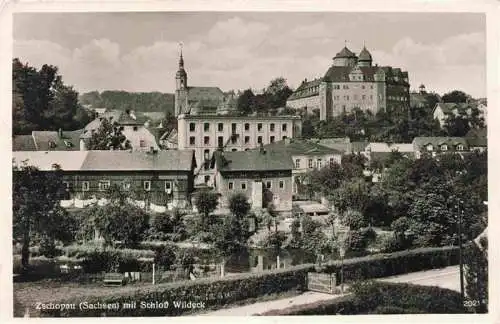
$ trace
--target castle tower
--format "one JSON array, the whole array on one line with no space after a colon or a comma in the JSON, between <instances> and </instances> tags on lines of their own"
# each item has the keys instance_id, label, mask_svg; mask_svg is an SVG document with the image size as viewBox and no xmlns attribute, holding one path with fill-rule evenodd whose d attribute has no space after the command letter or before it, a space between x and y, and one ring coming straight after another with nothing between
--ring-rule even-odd
<instances>
[{"instance_id":1,"label":"castle tower","mask_svg":"<svg viewBox=\"0 0 500 324\"><path fill-rule=\"evenodd\" d=\"M187 74L184 68L184 63L182 51L182 47L181 46L179 62L179 66L178 70L176 74L176 80L175 103L175 116L177 116L183 112L183 109L187 103L187 92L188 88L187 83Z\"/></svg>"},{"instance_id":2,"label":"castle tower","mask_svg":"<svg viewBox=\"0 0 500 324\"><path fill-rule=\"evenodd\" d=\"M333 66L351 66L351 67L356 65L358 59L356 55L345 46L340 52L336 54L336 55L333 59Z\"/></svg>"},{"instance_id":3,"label":"castle tower","mask_svg":"<svg viewBox=\"0 0 500 324\"><path fill-rule=\"evenodd\" d=\"M358 60L358 65L361 67L368 67L372 66L372 57L370 53L366 48L365 45L359 55Z\"/></svg>"}]
</instances>

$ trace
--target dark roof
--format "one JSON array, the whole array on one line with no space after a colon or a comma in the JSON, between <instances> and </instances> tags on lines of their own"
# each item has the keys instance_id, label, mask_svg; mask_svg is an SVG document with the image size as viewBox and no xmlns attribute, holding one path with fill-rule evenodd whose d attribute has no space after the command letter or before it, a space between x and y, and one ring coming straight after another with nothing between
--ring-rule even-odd
<instances>
[{"instance_id":1,"label":"dark roof","mask_svg":"<svg viewBox=\"0 0 500 324\"><path fill-rule=\"evenodd\" d=\"M175 171L188 171L192 169L194 161L194 152L191 150L168 150L164 151L158 151L155 153L147 153L136 151L90 151L82 165L81 170L124 171L156 170Z\"/></svg>"},{"instance_id":2,"label":"dark roof","mask_svg":"<svg viewBox=\"0 0 500 324\"><path fill-rule=\"evenodd\" d=\"M270 144L264 145L264 149L271 151L279 150L287 152L291 155L316 155L337 154L341 154L343 153L339 150L321 145L308 140L294 139L286 139L284 140L278 141ZM260 150L258 148L254 150Z\"/></svg>"},{"instance_id":3,"label":"dark roof","mask_svg":"<svg viewBox=\"0 0 500 324\"><path fill-rule=\"evenodd\" d=\"M79 130L71 131L62 131L62 137L59 136L58 132L54 131L33 131L31 135L18 135L13 137L13 151L72 151L79 150L79 140L80 136L83 132L83 129Z\"/></svg>"},{"instance_id":4,"label":"dark roof","mask_svg":"<svg viewBox=\"0 0 500 324\"><path fill-rule=\"evenodd\" d=\"M319 94L319 88L317 91L316 89L321 83L323 78L319 78L308 82L306 81L302 82L301 84L288 99L288 100L292 100L300 98L310 97L311 96L315 96Z\"/></svg>"},{"instance_id":5,"label":"dark roof","mask_svg":"<svg viewBox=\"0 0 500 324\"><path fill-rule=\"evenodd\" d=\"M359 55L358 61L372 61L372 57L370 53L366 48L367 47L363 47L363 48Z\"/></svg>"},{"instance_id":6,"label":"dark roof","mask_svg":"<svg viewBox=\"0 0 500 324\"><path fill-rule=\"evenodd\" d=\"M336 54L335 58L355 58L356 56L355 54L346 47L344 47L341 51Z\"/></svg>"},{"instance_id":7,"label":"dark roof","mask_svg":"<svg viewBox=\"0 0 500 324\"><path fill-rule=\"evenodd\" d=\"M339 151L344 153L349 152L350 152L350 140L347 136L346 138L330 138L316 139L312 139L310 140L323 146L338 150Z\"/></svg>"},{"instance_id":8,"label":"dark roof","mask_svg":"<svg viewBox=\"0 0 500 324\"><path fill-rule=\"evenodd\" d=\"M12 150L15 151L36 151L36 146L33 138L32 135L14 135L12 139Z\"/></svg>"},{"instance_id":9,"label":"dark roof","mask_svg":"<svg viewBox=\"0 0 500 324\"><path fill-rule=\"evenodd\" d=\"M354 67L348 66L331 66L325 74L323 80L329 82L349 82L349 73L354 69L358 69L362 71L364 77L364 81L375 81L374 77L376 73L385 73L386 77L386 80L392 80L391 83L403 84L407 85L409 84L402 79L409 77L408 76L407 72L402 72L399 68L372 66L358 66ZM392 78L396 76L400 78L397 82Z\"/></svg>"},{"instance_id":10,"label":"dark roof","mask_svg":"<svg viewBox=\"0 0 500 324\"><path fill-rule=\"evenodd\" d=\"M189 87L188 90L188 100L191 101L199 101L205 99L209 99L217 101L220 101L224 96L224 94L220 88L216 87Z\"/></svg>"},{"instance_id":11,"label":"dark roof","mask_svg":"<svg viewBox=\"0 0 500 324\"><path fill-rule=\"evenodd\" d=\"M441 108L441 110L445 113L452 113L456 108L459 112L461 111L465 111L468 109L473 107L474 106L469 103L437 103L434 109L434 112L437 108Z\"/></svg>"},{"instance_id":12,"label":"dark roof","mask_svg":"<svg viewBox=\"0 0 500 324\"><path fill-rule=\"evenodd\" d=\"M215 160L218 170L222 172L239 171L268 171L289 170L293 169L292 156L288 153L281 150L266 150L262 151L258 150L253 150L251 151L223 152L218 151L214 153Z\"/></svg>"}]
</instances>

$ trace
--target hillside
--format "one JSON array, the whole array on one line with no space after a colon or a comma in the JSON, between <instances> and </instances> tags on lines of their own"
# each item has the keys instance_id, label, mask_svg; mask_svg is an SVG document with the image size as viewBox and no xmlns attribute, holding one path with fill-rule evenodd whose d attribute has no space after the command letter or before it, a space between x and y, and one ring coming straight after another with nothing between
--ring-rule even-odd
<instances>
[{"instance_id":1,"label":"hillside","mask_svg":"<svg viewBox=\"0 0 500 324\"><path fill-rule=\"evenodd\" d=\"M166 114L173 114L174 110L174 94L167 93L153 92L143 93L145 92L138 93L122 91L104 91L100 93L97 90L79 95L79 100L82 105L90 105L95 108L103 108L123 110L129 109L139 112L163 112Z\"/></svg>"}]
</instances>

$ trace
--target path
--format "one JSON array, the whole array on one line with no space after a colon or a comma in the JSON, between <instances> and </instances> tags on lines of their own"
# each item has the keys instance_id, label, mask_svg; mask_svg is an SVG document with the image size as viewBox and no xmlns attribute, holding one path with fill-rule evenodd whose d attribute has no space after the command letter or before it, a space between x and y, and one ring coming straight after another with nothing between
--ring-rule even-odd
<instances>
[{"instance_id":1,"label":"path","mask_svg":"<svg viewBox=\"0 0 500 324\"><path fill-rule=\"evenodd\" d=\"M306 292L306 293L293 297L263 302L242 306L214 311L199 315L202 316L250 316L259 314L274 309L282 309L297 305L307 304L319 301L334 299L342 295L334 295L312 292ZM445 267L446 268L423 271L379 279L381 281L390 282L411 283L420 285L435 286L459 291L459 270L458 266Z\"/></svg>"}]
</instances>

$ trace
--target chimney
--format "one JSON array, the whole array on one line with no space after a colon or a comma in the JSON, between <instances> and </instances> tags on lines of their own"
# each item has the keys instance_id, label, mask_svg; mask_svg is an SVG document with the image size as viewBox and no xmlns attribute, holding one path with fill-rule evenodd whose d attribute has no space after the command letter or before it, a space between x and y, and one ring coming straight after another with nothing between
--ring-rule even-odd
<instances>
[{"instance_id":1,"label":"chimney","mask_svg":"<svg viewBox=\"0 0 500 324\"><path fill-rule=\"evenodd\" d=\"M261 154L265 154L266 152L266 150L264 148L263 143L260 143L259 151Z\"/></svg>"},{"instance_id":2,"label":"chimney","mask_svg":"<svg viewBox=\"0 0 500 324\"><path fill-rule=\"evenodd\" d=\"M62 138L63 136L63 132L61 128L58 129L58 134L59 138Z\"/></svg>"},{"instance_id":3,"label":"chimney","mask_svg":"<svg viewBox=\"0 0 500 324\"><path fill-rule=\"evenodd\" d=\"M135 112L132 110L131 109L129 115L132 119L136 120Z\"/></svg>"}]
</instances>

